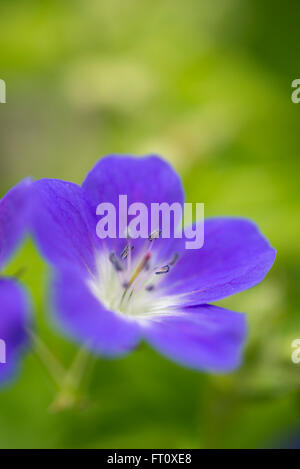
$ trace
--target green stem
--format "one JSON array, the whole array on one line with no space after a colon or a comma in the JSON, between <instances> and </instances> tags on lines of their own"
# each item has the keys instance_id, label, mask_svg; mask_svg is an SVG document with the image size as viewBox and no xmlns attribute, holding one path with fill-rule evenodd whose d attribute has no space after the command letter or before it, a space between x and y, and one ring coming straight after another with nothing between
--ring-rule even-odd
<instances>
[{"instance_id":1,"label":"green stem","mask_svg":"<svg viewBox=\"0 0 300 469\"><path fill-rule=\"evenodd\" d=\"M51 407L52 410L57 411L63 410L67 408L73 407L78 402L79 398L79 389L82 382L83 377L87 367L87 361L89 357L89 353L85 347L81 347L75 357L71 365L70 369L66 372L58 394L53 403Z\"/></svg>"},{"instance_id":2,"label":"green stem","mask_svg":"<svg viewBox=\"0 0 300 469\"><path fill-rule=\"evenodd\" d=\"M42 363L46 368L53 380L58 387L61 387L62 382L63 382L66 371L61 364L47 347L37 335L31 331L28 331L33 341L35 347L35 351L38 357Z\"/></svg>"},{"instance_id":3,"label":"green stem","mask_svg":"<svg viewBox=\"0 0 300 469\"><path fill-rule=\"evenodd\" d=\"M58 393L51 407L52 411L58 411L73 407L79 401L79 389L83 379L83 377L87 369L87 361L90 356L85 346L81 347L72 362L70 368L66 370L39 337L31 331L29 333L32 338L35 347L35 351L38 357L47 370L49 374L55 383L58 389Z\"/></svg>"}]
</instances>

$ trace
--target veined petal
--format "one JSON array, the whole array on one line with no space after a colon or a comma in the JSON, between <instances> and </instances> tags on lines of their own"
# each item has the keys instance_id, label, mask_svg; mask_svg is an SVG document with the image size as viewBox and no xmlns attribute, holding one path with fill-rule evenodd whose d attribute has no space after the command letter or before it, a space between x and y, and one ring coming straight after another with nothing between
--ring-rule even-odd
<instances>
[{"instance_id":1,"label":"veined petal","mask_svg":"<svg viewBox=\"0 0 300 469\"><path fill-rule=\"evenodd\" d=\"M126 195L128 208L132 203L142 203L148 208L148 218L147 220L149 235L151 230L151 203L166 203L170 204L179 203L182 208L184 201L184 193L182 184L178 175L170 165L160 157L153 155L142 157L136 157L125 155L109 155L101 159L90 172L87 176L82 186L90 205L95 227L99 219L96 215L96 209L100 203L110 203L114 205L117 214L124 222L125 218L125 211L119 206L119 195ZM106 240L107 244L113 246L116 251L120 251L124 245L124 240ZM132 242L138 249L144 240L139 239ZM174 224L171 218L171 232L174 231ZM133 216L128 216L128 222L132 221ZM117 233L117 237L119 238L124 233ZM135 248L134 256L138 250Z\"/></svg>"},{"instance_id":2,"label":"veined petal","mask_svg":"<svg viewBox=\"0 0 300 469\"><path fill-rule=\"evenodd\" d=\"M246 219L232 218L212 218L204 221L204 246L198 250L185 250L182 254L175 267L166 277L162 286L168 296L173 296L174 305L182 304L187 305L198 305L218 300L250 288L262 281L274 263L276 251L258 229L255 224Z\"/></svg>"},{"instance_id":3,"label":"veined petal","mask_svg":"<svg viewBox=\"0 0 300 469\"><path fill-rule=\"evenodd\" d=\"M24 352L24 348L28 341L28 336L27 329L29 326L29 304L25 293L19 284L15 280L4 278L0 278L0 342L0 386L14 376Z\"/></svg>"},{"instance_id":4,"label":"veined petal","mask_svg":"<svg viewBox=\"0 0 300 469\"><path fill-rule=\"evenodd\" d=\"M33 183L33 194L35 201L32 219L34 235L42 253L46 258L50 262L56 266L60 266L66 264L71 264L84 270L93 270L95 266L95 245L99 242L94 235L95 231L94 227L89 226L89 212L80 187L75 184L59 180L47 179L43 179Z\"/></svg>"},{"instance_id":5,"label":"veined petal","mask_svg":"<svg viewBox=\"0 0 300 469\"><path fill-rule=\"evenodd\" d=\"M80 271L76 271L74 269L55 272L54 283L54 305L57 312L56 316L60 325L65 332L79 342L96 352L108 356L121 355L136 347L140 338L140 328L138 323L134 320L108 310L104 306L91 291L88 285L88 277L82 275Z\"/></svg>"},{"instance_id":6,"label":"veined petal","mask_svg":"<svg viewBox=\"0 0 300 469\"><path fill-rule=\"evenodd\" d=\"M218 372L227 372L232 371L239 366L247 331L245 315L210 305L203 305L197 307L187 308L174 315L166 315L142 322L144 335L149 343L160 352L169 358L185 366L198 370Z\"/></svg>"},{"instance_id":7,"label":"veined petal","mask_svg":"<svg viewBox=\"0 0 300 469\"><path fill-rule=\"evenodd\" d=\"M29 226L29 221L31 197L31 179L27 179L14 186L0 201L0 268L7 262L24 236Z\"/></svg>"}]
</instances>

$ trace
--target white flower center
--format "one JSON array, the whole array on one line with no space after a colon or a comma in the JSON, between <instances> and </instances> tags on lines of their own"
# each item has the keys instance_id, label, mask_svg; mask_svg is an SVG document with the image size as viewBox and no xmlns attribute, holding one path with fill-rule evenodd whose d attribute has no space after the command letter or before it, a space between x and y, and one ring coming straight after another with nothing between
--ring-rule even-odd
<instances>
[{"instance_id":1,"label":"white flower center","mask_svg":"<svg viewBox=\"0 0 300 469\"><path fill-rule=\"evenodd\" d=\"M92 292L96 297L107 309L118 313L136 317L147 317L159 314L166 314L166 310L169 303L167 297L162 296L162 291L157 287L162 274L167 273L170 267L167 265L157 268L151 269L148 262L150 258L150 252L146 252L138 259L134 262L131 262L131 252L129 252L130 259L126 255L126 261L119 258L113 253L104 251L98 256L97 263L97 274L89 279L88 284Z\"/></svg>"}]
</instances>

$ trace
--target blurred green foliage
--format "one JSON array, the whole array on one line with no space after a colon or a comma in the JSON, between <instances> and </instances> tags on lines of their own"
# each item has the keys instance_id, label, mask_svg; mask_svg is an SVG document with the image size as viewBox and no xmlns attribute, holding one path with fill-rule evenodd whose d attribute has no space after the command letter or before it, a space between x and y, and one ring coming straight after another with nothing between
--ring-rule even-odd
<instances>
[{"instance_id":1,"label":"blurred green foliage","mask_svg":"<svg viewBox=\"0 0 300 469\"><path fill-rule=\"evenodd\" d=\"M210 376L184 369L166 360L144 345L134 353L120 360L96 360L88 388L87 398L80 406L59 412L51 410L55 389L36 356L29 352L16 384L2 391L0 399L0 447L194 448L225 447L241 448L268 446L298 424L300 415L300 367L291 363L291 340L300 337L299 290L300 275L299 162L300 106L291 103L291 81L300 76L298 50L300 3L294 0L285 5L277 0L222 0L216 1L144 0L76 1L1 0L0 21L1 78L7 82L7 104L0 106L0 194L25 176L60 178L80 182L99 156L112 152L133 154L160 153L174 165L183 177L188 202L205 202L206 215L240 215L254 219L278 251L276 263L266 280L258 287L221 302L224 306L249 313L250 331L243 367L229 376ZM12 274L23 265L27 268L22 278L32 293L35 326L44 340L66 366L71 363L77 347L63 338L53 322L47 287L48 270L29 241L6 270Z\"/></svg>"}]
</instances>

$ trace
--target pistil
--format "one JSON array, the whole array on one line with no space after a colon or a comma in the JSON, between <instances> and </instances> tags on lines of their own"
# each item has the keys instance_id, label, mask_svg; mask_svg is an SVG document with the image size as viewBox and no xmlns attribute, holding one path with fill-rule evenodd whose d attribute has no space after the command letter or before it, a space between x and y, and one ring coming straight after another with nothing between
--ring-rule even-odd
<instances>
[{"instance_id":1,"label":"pistil","mask_svg":"<svg viewBox=\"0 0 300 469\"><path fill-rule=\"evenodd\" d=\"M144 257L143 257L136 270L132 276L129 281L129 285L130 287L139 275L147 266L149 262L151 256L150 252L147 252Z\"/></svg>"}]
</instances>

